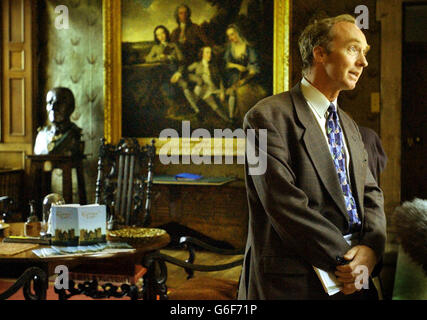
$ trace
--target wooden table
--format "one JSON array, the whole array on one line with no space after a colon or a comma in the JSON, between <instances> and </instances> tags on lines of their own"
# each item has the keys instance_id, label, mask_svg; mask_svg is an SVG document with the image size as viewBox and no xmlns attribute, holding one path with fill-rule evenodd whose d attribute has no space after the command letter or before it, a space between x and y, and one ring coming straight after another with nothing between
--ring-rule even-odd
<instances>
[{"instance_id":1,"label":"wooden table","mask_svg":"<svg viewBox=\"0 0 427 320\"><path fill-rule=\"evenodd\" d=\"M136 252L125 252L110 254L91 256L66 257L56 258L40 258L36 255L31 250L11 256L0 256L0 265L14 267L19 266L25 270L12 287L0 294L0 300L8 298L23 287L25 298L29 300L42 300L46 298L46 293L48 286L48 277L55 274L55 270L56 266L63 265L70 269L77 266L88 265L95 263L101 263L128 260L129 263L146 265L144 258L147 254L161 249L167 246L170 241L170 235L166 234L153 242L149 242L144 247L136 248ZM147 270L144 276L144 285L142 294L136 293L135 287L129 286L129 292L125 293L133 299L137 299L142 297L145 300L155 300L158 284L153 270ZM34 288L35 294L30 293L30 283L34 281ZM58 293L60 299L67 299L66 293L62 291L62 295ZM37 248L48 247L46 246L40 246ZM85 294L84 292L79 294Z\"/></svg>"}]
</instances>

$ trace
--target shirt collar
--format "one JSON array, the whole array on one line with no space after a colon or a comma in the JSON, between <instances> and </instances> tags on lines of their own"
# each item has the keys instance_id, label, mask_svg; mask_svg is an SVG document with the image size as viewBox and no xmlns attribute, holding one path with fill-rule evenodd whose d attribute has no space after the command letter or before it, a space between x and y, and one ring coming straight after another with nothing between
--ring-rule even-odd
<instances>
[{"instance_id":1,"label":"shirt collar","mask_svg":"<svg viewBox=\"0 0 427 320\"><path fill-rule=\"evenodd\" d=\"M320 117L325 117L328 108L331 102L327 98L316 88L307 80L303 77L301 81L301 90L304 97L314 110ZM332 103L337 107L337 98Z\"/></svg>"}]
</instances>

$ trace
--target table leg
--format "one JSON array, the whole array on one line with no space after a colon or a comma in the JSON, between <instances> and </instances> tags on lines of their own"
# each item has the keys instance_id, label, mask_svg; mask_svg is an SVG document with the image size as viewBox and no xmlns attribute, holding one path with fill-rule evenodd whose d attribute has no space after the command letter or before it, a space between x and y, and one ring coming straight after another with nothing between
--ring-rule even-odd
<instances>
[{"instance_id":1,"label":"table leg","mask_svg":"<svg viewBox=\"0 0 427 320\"><path fill-rule=\"evenodd\" d=\"M0 294L0 300L4 300L7 299L17 292L22 286L24 295L26 300L45 300L48 286L48 277L45 271L37 267L30 267L24 271L24 272L11 287L4 292ZM35 294L31 293L31 284L32 280L34 283L34 288Z\"/></svg>"},{"instance_id":2,"label":"table leg","mask_svg":"<svg viewBox=\"0 0 427 320\"><path fill-rule=\"evenodd\" d=\"M166 265L164 261L157 258L158 251L147 254L143 259L142 265L147 268L147 272L143 275L143 300L156 300L158 299L163 300L167 300L167 288L166 284L167 274L167 269Z\"/></svg>"}]
</instances>

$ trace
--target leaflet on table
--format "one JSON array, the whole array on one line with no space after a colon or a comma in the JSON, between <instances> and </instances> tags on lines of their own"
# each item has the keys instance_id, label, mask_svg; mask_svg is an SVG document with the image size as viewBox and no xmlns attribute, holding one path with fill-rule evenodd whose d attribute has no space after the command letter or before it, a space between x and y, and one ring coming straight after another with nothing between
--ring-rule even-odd
<instances>
[{"instance_id":1,"label":"leaflet on table","mask_svg":"<svg viewBox=\"0 0 427 320\"><path fill-rule=\"evenodd\" d=\"M85 255L99 253L105 253L128 252L136 250L127 243L117 242L109 242L100 244L85 246L71 246L67 247L59 246L52 246L48 248L42 248L33 250L33 253L42 258L49 257L61 257L72 256Z\"/></svg>"},{"instance_id":2,"label":"leaflet on table","mask_svg":"<svg viewBox=\"0 0 427 320\"><path fill-rule=\"evenodd\" d=\"M65 205L52 205L51 210L51 216L52 244L56 245L69 246L86 245L105 242L106 240L106 206L97 204L86 205L72 204Z\"/></svg>"}]
</instances>

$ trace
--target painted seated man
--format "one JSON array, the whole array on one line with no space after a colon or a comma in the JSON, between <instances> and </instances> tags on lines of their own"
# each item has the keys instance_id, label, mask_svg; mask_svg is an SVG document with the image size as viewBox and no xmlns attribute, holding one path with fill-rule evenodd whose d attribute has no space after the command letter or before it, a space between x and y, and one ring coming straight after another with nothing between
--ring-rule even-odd
<instances>
[{"instance_id":1,"label":"painted seated man","mask_svg":"<svg viewBox=\"0 0 427 320\"><path fill-rule=\"evenodd\" d=\"M200 60L192 64L188 67L189 77L188 75L189 80L195 83L194 91L195 99L197 100L201 99L205 101L210 108L214 111L227 123L231 122L223 110L223 106L222 103L225 102L225 90L223 81L220 75L219 69L212 56L212 47L206 46L201 49L199 54ZM198 105L194 105L193 108L199 113Z\"/></svg>"},{"instance_id":2,"label":"painted seated man","mask_svg":"<svg viewBox=\"0 0 427 320\"><path fill-rule=\"evenodd\" d=\"M144 60L148 63L159 63L163 65L166 72L158 72L156 75L161 83L160 90L161 93L165 99L165 101L169 108L168 115L173 115L176 108L176 102L178 95L178 88L182 89L184 95L190 103L191 107L198 113L198 110L194 102L186 80L185 81L183 76L184 66L184 56L178 45L170 41L170 34L168 29L164 25L155 26L154 33L154 39L155 43Z\"/></svg>"},{"instance_id":3,"label":"painted seated man","mask_svg":"<svg viewBox=\"0 0 427 320\"><path fill-rule=\"evenodd\" d=\"M75 108L75 100L72 92L70 89L62 87L52 88L47 94L46 101L46 108L49 124L44 127L38 129L38 132L34 148L34 154L41 155L53 154L79 156L83 154L83 141L81 140L82 130L69 119Z\"/></svg>"}]
</instances>

